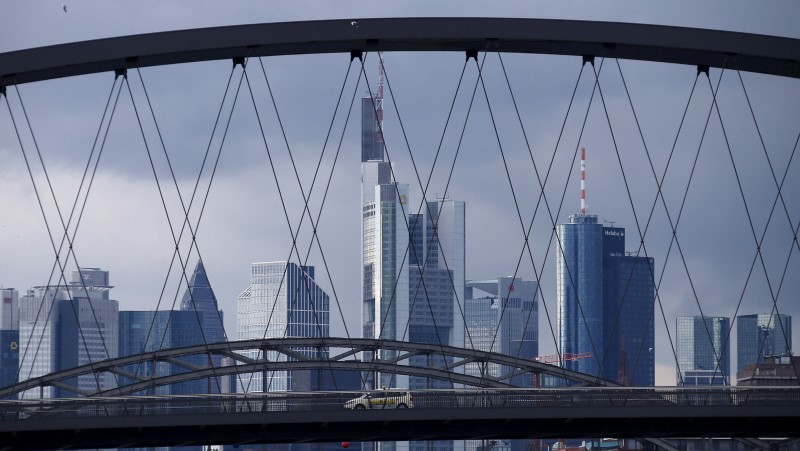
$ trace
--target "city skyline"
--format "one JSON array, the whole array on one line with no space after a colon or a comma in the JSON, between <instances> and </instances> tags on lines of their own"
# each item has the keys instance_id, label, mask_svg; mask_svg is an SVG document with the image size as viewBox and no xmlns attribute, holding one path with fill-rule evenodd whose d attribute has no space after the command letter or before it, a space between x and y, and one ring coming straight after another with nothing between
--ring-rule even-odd
<instances>
[{"instance_id":1,"label":"city skyline","mask_svg":"<svg viewBox=\"0 0 800 451\"><path fill-rule=\"evenodd\" d=\"M665 264L670 231L660 202L645 240L647 255L655 258L657 275L668 265L660 293L666 318L656 317L656 357L663 383L674 381L674 363L664 327L674 328L675 316L697 314L700 306L707 315L733 316L739 298L744 298L739 313L770 312L772 303L759 261L747 289L744 283L755 249L718 123L712 118L709 147L703 147L686 212L677 231L697 293L693 293L676 249ZM75 247L81 265L97 265L114 271L120 309L148 309L156 307L172 248L146 162L134 133L114 128L98 181ZM236 117L248 119L231 131L240 159L226 153L196 240L223 310L230 312L250 263L264 258L287 259L291 242L277 202L262 193L275 193L263 153L254 152L252 109L243 100ZM481 91L475 99L483 102L466 136L471 146L457 163L452 187L432 186L427 195L462 199L468 203L466 279L514 275L523 241ZM386 134L399 183L409 183L410 198L423 198L405 150L394 106L395 96L412 146L424 173L432 160L463 61L463 55L424 55L416 59L400 54L385 55L393 93L386 92ZM71 157L88 149L87 138L98 120L106 89L89 89L112 81L106 76L19 86L38 132L51 123L47 136L39 136L45 160L61 169L52 179L67 205L79 174ZM332 272L328 278L318 251L303 262L310 229L306 218L298 263L316 264L326 289L334 286L345 311L345 321L332 317L332 331L343 336L345 323L354 337L359 326L358 251L350 252L359 239L358 209L358 188L351 171L339 171L357 161L357 119L353 115L332 186L331 199L322 214L320 236ZM208 125L231 62L199 64L212 87L197 95L191 83L177 83L197 71L183 67L142 70L159 117L178 128L165 128L168 147L178 152L179 183L189 191L196 158L188 149L204 148ZM280 58L281 66L266 64L280 105L294 105L283 117L290 141L308 161L316 161L324 132L347 62L331 54L307 64L299 57ZM21 161L18 142L3 140L0 149L8 164L2 169L3 211L19 211L18 220L3 222L2 247L19 256L13 264L3 265L1 284L22 289L46 283L53 257ZM590 149L589 212L627 228L635 253L655 192L648 166L640 157L631 159L635 201L644 198L638 225L631 214L607 124L595 98L586 135L581 143ZM535 57L542 70L514 55L502 55L525 117L543 122L529 130L537 161L546 165L579 69L576 60L562 57ZM695 74L695 68L620 61L650 146L657 146L656 171L661 172ZM743 180L750 205L764 218L775 194L768 190L771 179L750 122L734 111L747 111L735 72L725 72L720 99L735 155L759 173ZM776 172L784 166L797 131L790 127L784 135L776 131L798 114L791 81L742 73L758 114L770 113L761 124L769 151L776 152ZM62 32L34 34L10 25L0 41L9 49L150 29L205 25L197 13L182 21L167 13L162 22L136 26L87 26L85 11L78 5L54 27ZM797 34L796 28L774 10L713 18L674 13L661 20L634 7L634 13L602 12L589 8L580 17L724 28L770 34ZM542 279L542 306L555 310L555 260L550 217L540 211L530 239L537 268L526 262L519 275L526 279ZM787 280L780 292L777 288L788 250L786 214L778 208L763 249L781 314L797 315L797 281ZM520 200L526 224L538 200L529 160L523 169L525 148L520 139L506 145L517 153L510 170L521 192L533 193ZM710 98L707 86L697 85L700 95L690 109L691 138L677 146L692 159ZM560 223L577 208L577 179L569 179L564 209L555 215L564 186L559 179L546 190L555 216L552 222ZM615 66L603 68L603 89L609 106L627 100ZM487 58L487 86L497 115L503 86L495 54ZM552 169L558 179L576 169L569 161L578 132L571 121L567 133L570 141ZM792 164L783 192L792 222L797 221L797 163ZM681 201L681 184L668 185L672 177L691 166L684 161L667 178L665 193L673 215ZM541 353L555 353L545 312L540 317ZM582 83L577 95L583 113L590 94L591 78ZM194 99L188 108L164 103L175 94ZM281 10L263 21L309 17ZM367 73L375 89L375 55L367 55ZM48 17L44 9L16 10L30 15L33 22ZM4 104L0 124L6 137L13 136ZM513 111L506 105L500 127L514 125ZM360 4L346 12L356 18L371 10ZM617 137L622 151L636 139L626 134ZM53 119L67 107L75 121ZM121 219L109 239L108 217ZM296 69L310 80L296 85L293 78ZM86 93L83 105L70 96L71 92ZM787 273L798 271L797 249ZM130 120L130 98L119 122ZM327 81L318 76L320 66L330 68ZM292 173L290 165L279 166L279 177ZM232 9L222 20L242 19ZM736 135L740 128L754 133L746 139ZM752 191L755 179L762 180L763 191ZM523 10L505 6L499 12L511 14ZM756 221L756 236L761 234L765 220ZM188 272L197 256L185 257ZM395 6L387 13L416 10ZM230 335L233 318L229 312L226 325ZM295 205L303 203L296 193L290 194ZM701 214L714 208L713 221ZM477 13L481 10L473 4L464 11ZM19 110L12 88L12 109ZM633 121L625 121L624 129L634 129ZM334 15L323 8L318 17ZM290 216L296 227L299 211ZM170 279L169 292L179 286ZM714 83L720 72L711 70ZM543 266L545 249L551 252ZM301 173L305 184L311 174Z\"/></svg>"}]
</instances>

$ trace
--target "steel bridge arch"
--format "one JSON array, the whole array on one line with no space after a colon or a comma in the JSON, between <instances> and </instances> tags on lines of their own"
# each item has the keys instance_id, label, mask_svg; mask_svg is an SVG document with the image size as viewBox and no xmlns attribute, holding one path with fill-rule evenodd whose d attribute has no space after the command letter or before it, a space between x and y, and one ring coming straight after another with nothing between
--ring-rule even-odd
<instances>
[{"instance_id":1,"label":"steel bridge arch","mask_svg":"<svg viewBox=\"0 0 800 451\"><path fill-rule=\"evenodd\" d=\"M514 387L510 379L520 376L537 374L554 376L583 386L618 386L618 384L589 375L534 361L521 359L502 354L441 345L358 338L270 338L227 342L170 349L106 360L27 380L0 390L0 399L25 391L54 386L82 396L122 396L157 387L212 377L267 371L324 370L375 371L436 379L476 387L505 388ZM130 384L107 390L90 392L78 388L68 382L76 376L109 373L132 380ZM182 368L187 372L155 377L137 374L125 368L139 364L151 364L153 368L162 361ZM498 377L468 375L454 371L471 363L488 366L493 364L511 367L510 373ZM453 361L448 367L418 367L405 364L412 356L443 356ZM231 358L234 363L230 366L200 366L186 359L193 356L205 356L208 363L218 356ZM397 352L391 359L377 359L367 363L354 359L358 353L371 353L379 349ZM310 358L296 351L300 348L326 350L335 349L340 352L327 358ZM278 352L280 362L262 357L256 360L236 352L245 350L253 350ZM323 356L328 353L318 352Z\"/></svg>"},{"instance_id":2,"label":"steel bridge arch","mask_svg":"<svg viewBox=\"0 0 800 451\"><path fill-rule=\"evenodd\" d=\"M364 51L487 51L605 57L725 68L800 78L800 39L733 32L657 25L567 20L503 18L376 18L254 24L171 31L101 39L22 50L0 54L0 91L5 86L71 76L135 68L191 62L266 56L329 53L349 53L356 55Z\"/></svg>"}]
</instances>

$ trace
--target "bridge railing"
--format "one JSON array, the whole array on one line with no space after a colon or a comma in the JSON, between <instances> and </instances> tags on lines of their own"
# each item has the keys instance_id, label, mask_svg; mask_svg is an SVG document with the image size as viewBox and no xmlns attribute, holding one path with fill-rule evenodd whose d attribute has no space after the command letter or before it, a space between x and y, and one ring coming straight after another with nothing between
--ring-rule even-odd
<instances>
[{"instance_id":1,"label":"bridge railing","mask_svg":"<svg viewBox=\"0 0 800 451\"><path fill-rule=\"evenodd\" d=\"M800 405L800 387L769 387L729 388L569 388L547 389L433 390L409 390L415 409L490 408L535 408L650 407L670 408L677 407L727 406L734 408L741 406L765 406ZM322 392L304 393L285 393L119 397L0 401L0 421L28 421L54 419L69 417L121 417L170 415L235 414L272 414L311 411L345 411L347 402L370 392ZM394 405L377 405L371 409L395 409ZM389 393L405 393L400 390L389 390Z\"/></svg>"}]
</instances>

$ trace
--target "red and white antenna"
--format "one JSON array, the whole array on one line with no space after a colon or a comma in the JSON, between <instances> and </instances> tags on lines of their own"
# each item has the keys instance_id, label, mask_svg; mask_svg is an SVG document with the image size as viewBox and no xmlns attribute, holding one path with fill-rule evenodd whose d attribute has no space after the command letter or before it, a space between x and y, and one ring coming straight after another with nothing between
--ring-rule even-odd
<instances>
[{"instance_id":1,"label":"red and white antenna","mask_svg":"<svg viewBox=\"0 0 800 451\"><path fill-rule=\"evenodd\" d=\"M377 89L377 93L375 97L375 106L377 126L376 132L376 140L379 144L384 142L383 135L383 105L384 83L385 77L383 61L383 52L379 52L379 77Z\"/></svg>"},{"instance_id":2,"label":"red and white antenna","mask_svg":"<svg viewBox=\"0 0 800 451\"><path fill-rule=\"evenodd\" d=\"M585 181L585 173L586 169L585 160L586 151L583 146L581 149L581 215L586 215L586 204Z\"/></svg>"}]
</instances>

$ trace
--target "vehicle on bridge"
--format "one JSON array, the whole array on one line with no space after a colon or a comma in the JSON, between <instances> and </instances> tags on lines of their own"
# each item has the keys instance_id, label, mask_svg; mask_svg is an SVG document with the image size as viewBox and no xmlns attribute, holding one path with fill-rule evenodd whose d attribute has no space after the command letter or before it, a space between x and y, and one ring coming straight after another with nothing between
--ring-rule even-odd
<instances>
[{"instance_id":1,"label":"vehicle on bridge","mask_svg":"<svg viewBox=\"0 0 800 451\"><path fill-rule=\"evenodd\" d=\"M348 409L360 409L413 408L413 397L411 393L406 391L393 391L385 389L366 393L357 398L351 399L345 403L344 407Z\"/></svg>"}]
</instances>

